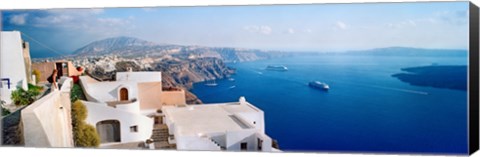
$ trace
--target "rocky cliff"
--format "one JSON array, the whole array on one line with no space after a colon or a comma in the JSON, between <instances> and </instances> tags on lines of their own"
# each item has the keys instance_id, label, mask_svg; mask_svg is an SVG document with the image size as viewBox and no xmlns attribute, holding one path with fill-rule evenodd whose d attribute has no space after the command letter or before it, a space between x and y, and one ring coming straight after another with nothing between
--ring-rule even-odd
<instances>
[{"instance_id":1,"label":"rocky cliff","mask_svg":"<svg viewBox=\"0 0 480 157\"><path fill-rule=\"evenodd\" d=\"M215 58L204 58L184 60L172 59L156 59L152 60L143 58L133 59L127 59L116 57L116 59L112 59L108 57L103 57L105 58L97 59L89 65L85 66L88 73L98 79L106 81L109 80L115 80L115 73L126 71L131 68L134 71L158 71L162 72L162 87L177 87L185 89L186 95L187 103L192 104L198 104L203 103L196 96L188 91L188 90L192 88L193 83L209 80L226 78L227 76L235 73L235 69L227 67L221 59ZM107 59L109 64L103 64ZM149 62L144 61L149 60Z\"/></svg>"},{"instance_id":2,"label":"rocky cliff","mask_svg":"<svg viewBox=\"0 0 480 157\"><path fill-rule=\"evenodd\" d=\"M187 103L202 103L194 94L187 91L193 87L193 83L216 79L221 79L233 74L236 70L226 66L225 63L230 62L240 62L251 61L288 56L292 54L281 52L265 51L253 49L248 49L217 47L189 46L166 44L159 44L131 37L114 37L93 42L77 50L73 53L76 61L74 64L78 66L84 66L89 74L101 80L114 80L115 73L125 71L131 69L134 71L162 71L163 87L180 87L186 89Z\"/></svg>"}]
</instances>

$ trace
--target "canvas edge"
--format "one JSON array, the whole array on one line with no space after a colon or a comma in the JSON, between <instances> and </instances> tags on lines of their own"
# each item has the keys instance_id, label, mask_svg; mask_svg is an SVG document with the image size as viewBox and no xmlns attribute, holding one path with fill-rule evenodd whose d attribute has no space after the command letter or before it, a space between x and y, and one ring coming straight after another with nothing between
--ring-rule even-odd
<instances>
[{"instance_id":1,"label":"canvas edge","mask_svg":"<svg viewBox=\"0 0 480 157\"><path fill-rule=\"evenodd\" d=\"M471 2L469 4L469 88L468 121L468 151L470 155L476 152L479 148L479 8Z\"/></svg>"}]
</instances>

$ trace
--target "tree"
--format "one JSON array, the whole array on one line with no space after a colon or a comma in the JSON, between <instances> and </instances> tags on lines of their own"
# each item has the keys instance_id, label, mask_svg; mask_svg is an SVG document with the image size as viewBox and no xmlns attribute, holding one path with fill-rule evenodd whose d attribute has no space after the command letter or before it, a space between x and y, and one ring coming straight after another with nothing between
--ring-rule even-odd
<instances>
[{"instance_id":1,"label":"tree","mask_svg":"<svg viewBox=\"0 0 480 157\"><path fill-rule=\"evenodd\" d=\"M73 103L72 108L72 121L74 138L74 142L76 147L98 147L100 144L100 138L95 128L91 125L85 123L85 121L88 115L88 112L85 106L81 101L78 100Z\"/></svg>"}]
</instances>

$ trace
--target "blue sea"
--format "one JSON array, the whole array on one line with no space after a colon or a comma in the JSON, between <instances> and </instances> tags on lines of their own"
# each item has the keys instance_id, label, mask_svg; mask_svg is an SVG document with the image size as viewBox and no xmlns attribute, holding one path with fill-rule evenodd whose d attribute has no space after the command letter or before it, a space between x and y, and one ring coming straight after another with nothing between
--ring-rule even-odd
<instances>
[{"instance_id":1,"label":"blue sea","mask_svg":"<svg viewBox=\"0 0 480 157\"><path fill-rule=\"evenodd\" d=\"M301 56L227 64L237 70L236 74L232 76L235 81L224 79L215 81L220 85L214 87L206 86L202 83L195 83L192 91L205 103L228 102L238 101L240 96L245 96L246 100L264 111L266 124L266 133L278 142L281 150L286 151L375 152L418 153L467 153L467 91L415 86L401 81L391 75L402 72L401 68L431 65L467 65L467 57L415 57L379 56L317 55L319 56ZM314 80L325 82L331 87L328 92L310 88L307 83ZM264 70L267 65L286 65L289 70L285 72Z\"/></svg>"}]
</instances>

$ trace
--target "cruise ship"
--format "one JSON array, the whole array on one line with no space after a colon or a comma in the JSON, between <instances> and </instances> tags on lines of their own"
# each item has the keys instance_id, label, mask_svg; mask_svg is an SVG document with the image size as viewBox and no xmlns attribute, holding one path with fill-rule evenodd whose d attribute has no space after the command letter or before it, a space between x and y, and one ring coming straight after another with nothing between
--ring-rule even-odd
<instances>
[{"instance_id":1,"label":"cruise ship","mask_svg":"<svg viewBox=\"0 0 480 157\"><path fill-rule=\"evenodd\" d=\"M313 88L320 89L327 91L329 90L329 85L325 83L318 81L312 81L311 83L310 81L308 85Z\"/></svg>"},{"instance_id":2,"label":"cruise ship","mask_svg":"<svg viewBox=\"0 0 480 157\"><path fill-rule=\"evenodd\" d=\"M285 66L281 65L277 66L269 65L266 67L266 70L277 71L286 71L289 69Z\"/></svg>"}]
</instances>

